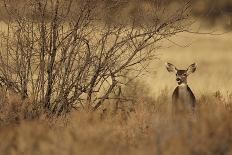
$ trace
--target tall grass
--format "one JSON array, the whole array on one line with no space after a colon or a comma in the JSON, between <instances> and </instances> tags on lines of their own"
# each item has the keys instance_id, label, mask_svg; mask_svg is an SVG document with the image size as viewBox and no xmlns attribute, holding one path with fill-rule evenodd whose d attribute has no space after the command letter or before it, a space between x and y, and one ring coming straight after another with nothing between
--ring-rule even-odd
<instances>
[{"instance_id":1,"label":"tall grass","mask_svg":"<svg viewBox=\"0 0 232 155\"><path fill-rule=\"evenodd\" d=\"M83 111L74 111L68 116L60 118L53 118L42 114L44 113L29 107L33 107L30 102L23 103L16 98L13 100L7 100L1 104L0 125L0 154L8 155L19 154L25 155L38 154L60 154L64 155L69 154L75 154L90 155L88 154L101 155L106 154L145 155L178 154L192 155L232 154L232 96L223 97L219 92L209 95L202 96L198 99L198 103L196 115L192 117L188 117L181 115L177 117L173 117L170 113L170 104L165 89L156 99L152 99L144 95L138 98L132 107L133 109L129 114L125 114L125 111L119 111L115 114L110 111L106 111L100 110L95 113L87 113Z\"/></svg>"}]
</instances>

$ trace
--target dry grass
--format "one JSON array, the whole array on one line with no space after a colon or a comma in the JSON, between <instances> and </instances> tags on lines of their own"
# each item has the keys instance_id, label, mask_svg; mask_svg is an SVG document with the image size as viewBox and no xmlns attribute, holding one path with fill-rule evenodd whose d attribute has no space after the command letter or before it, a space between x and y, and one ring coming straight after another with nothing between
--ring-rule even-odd
<instances>
[{"instance_id":1,"label":"dry grass","mask_svg":"<svg viewBox=\"0 0 232 155\"><path fill-rule=\"evenodd\" d=\"M198 108L196 117L187 118L182 116L174 119L170 115L169 110L168 97L164 91L155 101L145 97L139 99L133 110L126 118L124 113L120 112L114 116L109 112L104 113L104 119L101 111L98 113L73 112L70 116L58 119L43 117L43 115L32 120L28 117L19 117L15 120L15 115L22 116L24 107L20 106L16 109L9 109L7 114L1 113L1 119L7 118L11 120L10 124L5 125L0 128L0 154L9 155L20 154L24 155L39 154L59 154L63 155L72 154L79 154L88 155L93 154L100 155L105 154L146 155L162 154L166 155L173 154L203 154L215 155L222 154L232 154L232 124L231 119L232 97L227 101L218 93L211 96L202 96L198 101Z\"/></svg>"},{"instance_id":2,"label":"dry grass","mask_svg":"<svg viewBox=\"0 0 232 155\"><path fill-rule=\"evenodd\" d=\"M146 78L149 88L145 85L143 89L138 88L133 91L138 99L131 112L119 111L116 115L109 111L98 111L97 113L73 112L68 116L60 118L47 117L39 108L34 106L30 101L23 102L16 96L7 96L1 91L0 122L0 154L9 155L21 155L41 154L46 155L57 154L61 155L76 154L88 155L92 154L97 155L109 154L136 155L168 155L172 154L181 155L214 155L223 154L227 155L232 154L232 95L230 95L232 83L232 71L230 67L232 63L231 43L232 39L231 34L219 36L192 36L183 34L184 39L177 39L179 44L193 43L190 47L184 48L176 47L172 47L165 49L161 52L161 60L154 63L154 69L158 73L153 77ZM198 107L196 116L188 118L182 116L173 118L170 114L170 95L175 86L175 82L174 75L168 74L162 64L166 61L170 61L181 67L185 67L194 61L198 63L198 71L192 75L189 81L191 87L197 96L198 102Z\"/></svg>"}]
</instances>

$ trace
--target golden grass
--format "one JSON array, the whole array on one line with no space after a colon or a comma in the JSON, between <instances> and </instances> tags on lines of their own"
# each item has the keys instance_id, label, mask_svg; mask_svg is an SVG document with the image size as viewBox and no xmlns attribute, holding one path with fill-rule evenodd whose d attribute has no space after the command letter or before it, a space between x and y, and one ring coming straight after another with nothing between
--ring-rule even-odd
<instances>
[{"instance_id":1,"label":"golden grass","mask_svg":"<svg viewBox=\"0 0 232 155\"><path fill-rule=\"evenodd\" d=\"M59 118L51 118L45 117L41 114L33 119L31 119L30 110L26 112L24 104L19 104L17 108L7 108L5 112L1 112L0 145L0 154L12 155L17 154L21 155L42 154L46 155L57 154L66 155L70 154L95 155L113 154L132 155L158 155L162 154L167 155L174 154L178 155L183 154L187 155L196 154L208 155L228 154L232 154L232 123L231 119L232 115L232 97L227 102L219 93L209 96L201 96L198 101L198 105L197 114L193 117L187 118L182 116L170 117L167 92L163 92L163 94L153 101L148 96L138 99L133 111L126 118L123 110L115 115L110 112L105 112L103 118L101 110L97 113L76 112L72 112L70 116ZM5 122L9 122L10 119L10 124L2 124ZM11 105L13 103L8 103L7 107Z\"/></svg>"}]
</instances>

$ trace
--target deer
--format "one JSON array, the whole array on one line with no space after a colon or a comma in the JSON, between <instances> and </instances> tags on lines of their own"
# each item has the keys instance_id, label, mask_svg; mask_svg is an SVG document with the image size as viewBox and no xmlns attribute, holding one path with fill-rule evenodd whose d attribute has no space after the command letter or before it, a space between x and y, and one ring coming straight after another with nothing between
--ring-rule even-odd
<instances>
[{"instance_id":1,"label":"deer","mask_svg":"<svg viewBox=\"0 0 232 155\"><path fill-rule=\"evenodd\" d=\"M191 74L195 72L197 67L196 63L191 64L188 68L184 70L180 70L172 64L167 62L165 64L168 72L177 74L176 75L176 80L178 85L175 89L172 95L172 105L174 112L178 112L176 110L184 112L184 111L189 112L194 112L194 111L196 104L196 99L194 95L194 94L190 88L187 83L187 77Z\"/></svg>"}]
</instances>

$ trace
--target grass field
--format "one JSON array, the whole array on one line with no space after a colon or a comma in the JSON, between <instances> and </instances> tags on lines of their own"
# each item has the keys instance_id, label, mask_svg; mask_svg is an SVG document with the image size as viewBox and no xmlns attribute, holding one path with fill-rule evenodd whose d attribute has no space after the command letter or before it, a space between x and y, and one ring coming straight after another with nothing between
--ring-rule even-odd
<instances>
[{"instance_id":1,"label":"grass field","mask_svg":"<svg viewBox=\"0 0 232 155\"><path fill-rule=\"evenodd\" d=\"M149 70L150 73L143 80L145 84L140 84L143 89L137 89L135 94L136 104L131 112L121 111L114 115L109 111L100 111L96 113L73 112L68 116L60 118L47 117L31 108L31 102L22 102L15 96L11 96L0 106L0 154L7 155L49 155L53 154L66 155L72 155L76 154L87 155L102 155L106 154L119 155L197 155L228 155L232 154L232 95L229 94L232 92L232 43L232 34L228 33L223 35L202 35L180 34L173 41L182 46L189 45L184 48L176 45L165 43L165 48L157 52L160 59L152 64ZM184 68L194 62L198 63L198 68L196 73L189 77L189 84L197 97L198 104L197 115L189 119L182 115L173 119L170 114L169 109L171 94L176 85L175 80L175 76L167 72L163 63L167 61L171 62L177 66Z\"/></svg>"}]
</instances>

